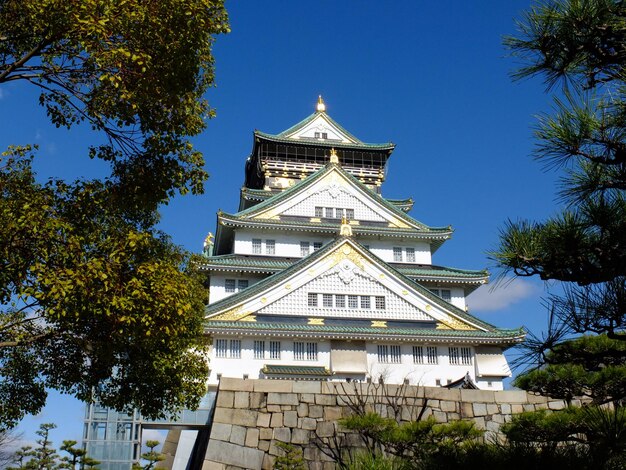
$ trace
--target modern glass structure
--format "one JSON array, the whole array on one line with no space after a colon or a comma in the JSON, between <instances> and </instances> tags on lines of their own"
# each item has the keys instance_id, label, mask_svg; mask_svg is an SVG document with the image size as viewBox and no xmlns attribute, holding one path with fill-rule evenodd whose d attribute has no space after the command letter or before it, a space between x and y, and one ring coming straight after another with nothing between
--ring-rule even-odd
<instances>
[{"instance_id":1,"label":"modern glass structure","mask_svg":"<svg viewBox=\"0 0 626 470\"><path fill-rule=\"evenodd\" d=\"M186 449L187 457L177 455L175 468L182 470L200 468L208 439L215 401L216 391L210 391L203 398L198 409L194 411L184 410L177 415L166 419L153 421L143 419L137 410L130 414L120 412L95 404L86 404L83 445L89 456L101 462L99 469L104 470L129 470L134 462L139 460L141 452L142 431L146 429L187 430L193 430L198 432L189 434L195 441L191 446L189 442L184 446L178 447Z\"/></svg>"}]
</instances>

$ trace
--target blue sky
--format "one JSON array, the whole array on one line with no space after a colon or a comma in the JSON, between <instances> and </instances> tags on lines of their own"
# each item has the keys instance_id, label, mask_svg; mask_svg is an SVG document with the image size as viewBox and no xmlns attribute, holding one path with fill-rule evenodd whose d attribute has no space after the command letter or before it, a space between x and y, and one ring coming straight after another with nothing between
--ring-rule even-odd
<instances>
[{"instance_id":1,"label":"blue sky","mask_svg":"<svg viewBox=\"0 0 626 470\"><path fill-rule=\"evenodd\" d=\"M530 4L528 0L449 1L345 2L330 1L297 2L259 1L227 2L233 33L216 38L215 48L217 85L206 96L218 113L195 143L205 154L209 174L205 195L178 197L162 210L161 227L188 250L199 251L206 233L215 230L215 214L218 209L235 213L244 174L243 167L252 145L252 130L277 133L312 113L318 93L324 96L329 114L357 137L368 142L392 141L398 145L390 161L383 195L394 198L413 197L416 203L411 215L426 224L436 226L452 225L456 234L434 255L435 264L495 271L485 252L497 246L499 230L506 219L542 219L556 211L555 190L556 173L547 173L532 159L534 115L551 110L551 100L539 79L513 83L508 75L517 65L500 43L504 35L515 33L514 19ZM52 176L71 178L103 174L105 164L87 159L85 147L98 138L87 129L59 130L48 124L44 111L36 105L36 92L23 83L0 86L0 145L38 143L41 149L36 166L42 180ZM535 280L519 280L498 289L482 288L469 298L472 313L500 327L522 326L538 333L546 325L546 312L539 298L546 293L543 285ZM60 426L51 437L56 441L81 438L83 409L76 401L53 393L43 414L26 419L20 426L26 440L34 439L34 431L41 422L55 422Z\"/></svg>"}]
</instances>

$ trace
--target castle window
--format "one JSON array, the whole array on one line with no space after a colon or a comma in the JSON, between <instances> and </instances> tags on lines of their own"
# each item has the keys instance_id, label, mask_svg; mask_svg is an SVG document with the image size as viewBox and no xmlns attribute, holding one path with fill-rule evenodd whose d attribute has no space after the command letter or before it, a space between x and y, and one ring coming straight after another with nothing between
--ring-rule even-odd
<instances>
[{"instance_id":1,"label":"castle window","mask_svg":"<svg viewBox=\"0 0 626 470\"><path fill-rule=\"evenodd\" d=\"M226 279L225 282L225 292L230 293L235 293L236 291L236 280L234 279Z\"/></svg>"},{"instance_id":2,"label":"castle window","mask_svg":"<svg viewBox=\"0 0 626 470\"><path fill-rule=\"evenodd\" d=\"M332 294L323 294L322 298L323 302L323 307L328 308L332 308L333 306L333 298Z\"/></svg>"},{"instance_id":3,"label":"castle window","mask_svg":"<svg viewBox=\"0 0 626 470\"><path fill-rule=\"evenodd\" d=\"M328 218L333 218L334 212L334 208L330 207L326 207L325 210L325 217Z\"/></svg>"},{"instance_id":4,"label":"castle window","mask_svg":"<svg viewBox=\"0 0 626 470\"><path fill-rule=\"evenodd\" d=\"M238 291L248 288L249 284L249 281L247 280L238 280Z\"/></svg>"},{"instance_id":5,"label":"castle window","mask_svg":"<svg viewBox=\"0 0 626 470\"><path fill-rule=\"evenodd\" d=\"M338 219L339 219L343 218L344 214L344 210L341 208L336 208L335 213L336 215L334 216Z\"/></svg>"},{"instance_id":6,"label":"castle window","mask_svg":"<svg viewBox=\"0 0 626 470\"><path fill-rule=\"evenodd\" d=\"M361 296L360 299L360 303L361 309L370 309L371 307L371 300L369 296Z\"/></svg>"},{"instance_id":7,"label":"castle window","mask_svg":"<svg viewBox=\"0 0 626 470\"><path fill-rule=\"evenodd\" d=\"M396 262L401 262L403 261L402 252L402 248L400 247L393 247L393 261Z\"/></svg>"},{"instance_id":8,"label":"castle window","mask_svg":"<svg viewBox=\"0 0 626 470\"><path fill-rule=\"evenodd\" d=\"M253 345L254 349L254 359L264 359L265 351L265 341L261 340L255 340Z\"/></svg>"},{"instance_id":9,"label":"castle window","mask_svg":"<svg viewBox=\"0 0 626 470\"><path fill-rule=\"evenodd\" d=\"M322 242L313 242L313 250L315 251L319 250L322 246Z\"/></svg>"},{"instance_id":10,"label":"castle window","mask_svg":"<svg viewBox=\"0 0 626 470\"><path fill-rule=\"evenodd\" d=\"M354 295L348 295L348 308L353 309L357 309L358 307L358 296Z\"/></svg>"},{"instance_id":11,"label":"castle window","mask_svg":"<svg viewBox=\"0 0 626 470\"><path fill-rule=\"evenodd\" d=\"M281 345L280 341L270 341L269 345L270 347L270 359L280 359L281 357Z\"/></svg>"},{"instance_id":12,"label":"castle window","mask_svg":"<svg viewBox=\"0 0 626 470\"><path fill-rule=\"evenodd\" d=\"M355 217L354 209L347 209L345 210L346 214L346 218L349 219L354 219Z\"/></svg>"},{"instance_id":13,"label":"castle window","mask_svg":"<svg viewBox=\"0 0 626 470\"><path fill-rule=\"evenodd\" d=\"M335 304L336 308L345 308L346 304L346 296L344 295L336 295L335 298Z\"/></svg>"},{"instance_id":14,"label":"castle window","mask_svg":"<svg viewBox=\"0 0 626 470\"><path fill-rule=\"evenodd\" d=\"M230 358L240 358L241 356L241 340L230 340Z\"/></svg>"},{"instance_id":15,"label":"castle window","mask_svg":"<svg viewBox=\"0 0 626 470\"><path fill-rule=\"evenodd\" d=\"M260 239L252 239L252 253L255 254L261 254L262 250L262 240Z\"/></svg>"},{"instance_id":16,"label":"castle window","mask_svg":"<svg viewBox=\"0 0 626 470\"><path fill-rule=\"evenodd\" d=\"M451 290L447 289L430 289L431 292L440 297L444 300L448 302L452 301L451 300Z\"/></svg>"},{"instance_id":17,"label":"castle window","mask_svg":"<svg viewBox=\"0 0 626 470\"><path fill-rule=\"evenodd\" d=\"M314 132L314 138L320 138L320 132Z\"/></svg>"},{"instance_id":18,"label":"castle window","mask_svg":"<svg viewBox=\"0 0 626 470\"><path fill-rule=\"evenodd\" d=\"M458 365L460 362L459 352L459 348L457 347L449 347L449 363L454 365Z\"/></svg>"},{"instance_id":19,"label":"castle window","mask_svg":"<svg viewBox=\"0 0 626 470\"><path fill-rule=\"evenodd\" d=\"M317 361L318 350L317 343L309 342L306 343L302 342L294 342L294 360L303 361Z\"/></svg>"},{"instance_id":20,"label":"castle window","mask_svg":"<svg viewBox=\"0 0 626 470\"><path fill-rule=\"evenodd\" d=\"M266 254L270 255L274 255L275 253L275 240L273 240L269 239L265 241L265 248Z\"/></svg>"},{"instance_id":21,"label":"castle window","mask_svg":"<svg viewBox=\"0 0 626 470\"><path fill-rule=\"evenodd\" d=\"M415 257L415 249L413 248L406 248L406 261L409 262L415 262L416 258Z\"/></svg>"},{"instance_id":22,"label":"castle window","mask_svg":"<svg viewBox=\"0 0 626 470\"><path fill-rule=\"evenodd\" d=\"M300 242L300 246L301 256L303 257L308 256L310 251L310 246L309 242L303 241Z\"/></svg>"},{"instance_id":23,"label":"castle window","mask_svg":"<svg viewBox=\"0 0 626 470\"><path fill-rule=\"evenodd\" d=\"M471 349L468 347L461 347L460 350L461 364L466 365L470 365L472 364L472 360Z\"/></svg>"},{"instance_id":24,"label":"castle window","mask_svg":"<svg viewBox=\"0 0 626 470\"><path fill-rule=\"evenodd\" d=\"M308 306L311 307L317 307L318 305L318 294L316 293L309 293L308 296Z\"/></svg>"},{"instance_id":25,"label":"castle window","mask_svg":"<svg viewBox=\"0 0 626 470\"><path fill-rule=\"evenodd\" d=\"M401 363L401 346L399 345L391 345L390 348L390 362L393 363Z\"/></svg>"},{"instance_id":26,"label":"castle window","mask_svg":"<svg viewBox=\"0 0 626 470\"><path fill-rule=\"evenodd\" d=\"M389 361L389 349L387 345L378 345L377 347L378 357L378 361L381 363L388 363Z\"/></svg>"},{"instance_id":27,"label":"castle window","mask_svg":"<svg viewBox=\"0 0 626 470\"><path fill-rule=\"evenodd\" d=\"M241 340L235 340L217 339L215 342L215 353L217 358L241 358Z\"/></svg>"},{"instance_id":28,"label":"castle window","mask_svg":"<svg viewBox=\"0 0 626 470\"><path fill-rule=\"evenodd\" d=\"M435 346L427 346L426 351L427 364L437 364L438 362L438 354L437 347Z\"/></svg>"},{"instance_id":29,"label":"castle window","mask_svg":"<svg viewBox=\"0 0 626 470\"><path fill-rule=\"evenodd\" d=\"M413 363L416 364L423 364L423 347L421 346L413 346Z\"/></svg>"},{"instance_id":30,"label":"castle window","mask_svg":"<svg viewBox=\"0 0 626 470\"><path fill-rule=\"evenodd\" d=\"M328 134L329 133L325 132L320 133L322 134L322 138L324 139L328 139Z\"/></svg>"},{"instance_id":31,"label":"castle window","mask_svg":"<svg viewBox=\"0 0 626 470\"><path fill-rule=\"evenodd\" d=\"M385 297L383 296L376 296L375 299L375 306L377 310L385 310L386 306Z\"/></svg>"},{"instance_id":32,"label":"castle window","mask_svg":"<svg viewBox=\"0 0 626 470\"><path fill-rule=\"evenodd\" d=\"M322 207L316 206L315 209L315 217L318 218L322 218L323 216L324 208Z\"/></svg>"}]
</instances>

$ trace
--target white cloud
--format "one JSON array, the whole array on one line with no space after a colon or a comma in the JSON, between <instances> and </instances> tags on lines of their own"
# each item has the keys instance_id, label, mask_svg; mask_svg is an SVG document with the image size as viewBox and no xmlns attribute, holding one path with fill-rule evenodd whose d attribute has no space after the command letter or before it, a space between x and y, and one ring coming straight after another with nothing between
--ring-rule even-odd
<instances>
[{"instance_id":1,"label":"white cloud","mask_svg":"<svg viewBox=\"0 0 626 470\"><path fill-rule=\"evenodd\" d=\"M504 282L496 285L488 286L482 286L468 297L467 302L471 310L488 311L501 310L530 297L538 296L540 289L537 285L533 284L529 281L517 278L510 282Z\"/></svg>"}]
</instances>

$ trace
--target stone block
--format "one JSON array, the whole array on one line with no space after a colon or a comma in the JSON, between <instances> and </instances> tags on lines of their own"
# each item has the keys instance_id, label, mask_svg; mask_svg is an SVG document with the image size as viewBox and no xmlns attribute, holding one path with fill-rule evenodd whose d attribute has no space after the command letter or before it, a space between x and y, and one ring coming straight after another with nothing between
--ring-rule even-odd
<instances>
[{"instance_id":1,"label":"stone block","mask_svg":"<svg viewBox=\"0 0 626 470\"><path fill-rule=\"evenodd\" d=\"M250 408L249 392L233 392L235 393L234 400L234 408L244 408L246 409Z\"/></svg>"},{"instance_id":2,"label":"stone block","mask_svg":"<svg viewBox=\"0 0 626 470\"><path fill-rule=\"evenodd\" d=\"M461 397L461 401L478 402L491 403L495 402L494 391L482 390L464 389L460 389Z\"/></svg>"},{"instance_id":3,"label":"stone block","mask_svg":"<svg viewBox=\"0 0 626 470\"><path fill-rule=\"evenodd\" d=\"M475 417L477 418L473 418L474 424L475 422L475 427L480 430L484 430L485 428L485 419L482 417Z\"/></svg>"},{"instance_id":4,"label":"stone block","mask_svg":"<svg viewBox=\"0 0 626 470\"><path fill-rule=\"evenodd\" d=\"M293 383L292 392L295 393L317 394L321 393L321 382L317 381L296 381Z\"/></svg>"},{"instance_id":5,"label":"stone block","mask_svg":"<svg viewBox=\"0 0 626 470\"><path fill-rule=\"evenodd\" d=\"M248 448L222 441L210 440L208 446L206 454L206 460L248 469L260 470L262 465L264 453L256 449Z\"/></svg>"},{"instance_id":6,"label":"stone block","mask_svg":"<svg viewBox=\"0 0 626 470\"><path fill-rule=\"evenodd\" d=\"M504 417L504 415L500 414L495 414L493 415L492 416L492 421L496 423L501 424L505 422Z\"/></svg>"},{"instance_id":7,"label":"stone block","mask_svg":"<svg viewBox=\"0 0 626 470\"><path fill-rule=\"evenodd\" d=\"M333 406L336 405L336 395L326 395L320 394L315 396L315 403L319 405L329 406Z\"/></svg>"},{"instance_id":8,"label":"stone block","mask_svg":"<svg viewBox=\"0 0 626 470\"><path fill-rule=\"evenodd\" d=\"M448 422L454 421L456 420L460 420L461 418L460 414L455 412L450 412L448 413L447 414Z\"/></svg>"},{"instance_id":9,"label":"stone block","mask_svg":"<svg viewBox=\"0 0 626 470\"><path fill-rule=\"evenodd\" d=\"M535 405L533 404L524 404L522 405L525 412L530 412L535 411Z\"/></svg>"},{"instance_id":10,"label":"stone block","mask_svg":"<svg viewBox=\"0 0 626 470\"><path fill-rule=\"evenodd\" d=\"M292 393L292 386L293 382L286 380L264 380L263 379L259 380L252 381L254 384L254 392L267 392L288 393Z\"/></svg>"},{"instance_id":11,"label":"stone block","mask_svg":"<svg viewBox=\"0 0 626 470\"><path fill-rule=\"evenodd\" d=\"M263 462L262 467L263 470L270 470L274 468L275 462L275 457L268 454L265 454Z\"/></svg>"},{"instance_id":12,"label":"stone block","mask_svg":"<svg viewBox=\"0 0 626 470\"><path fill-rule=\"evenodd\" d=\"M560 410L565 408L566 404L564 400L556 400L554 401L550 401L548 404L548 408L551 410Z\"/></svg>"},{"instance_id":13,"label":"stone block","mask_svg":"<svg viewBox=\"0 0 626 470\"><path fill-rule=\"evenodd\" d=\"M473 412L474 416L483 416L487 415L487 407L485 403L473 403Z\"/></svg>"},{"instance_id":14,"label":"stone block","mask_svg":"<svg viewBox=\"0 0 626 470\"><path fill-rule=\"evenodd\" d=\"M302 429L293 429L292 432L291 438L291 442L294 444L308 444L310 440L310 432Z\"/></svg>"},{"instance_id":15,"label":"stone block","mask_svg":"<svg viewBox=\"0 0 626 470\"><path fill-rule=\"evenodd\" d=\"M304 403L300 403L296 409L297 413L299 417L307 417L308 415L308 404Z\"/></svg>"},{"instance_id":16,"label":"stone block","mask_svg":"<svg viewBox=\"0 0 626 470\"><path fill-rule=\"evenodd\" d=\"M495 391L494 393L495 403L505 403L509 404L518 403L527 403L527 393L524 391L518 391L510 390L508 391Z\"/></svg>"},{"instance_id":17,"label":"stone block","mask_svg":"<svg viewBox=\"0 0 626 470\"><path fill-rule=\"evenodd\" d=\"M489 403L487 405L487 414L491 415L500 413L500 410L497 404Z\"/></svg>"},{"instance_id":18,"label":"stone block","mask_svg":"<svg viewBox=\"0 0 626 470\"><path fill-rule=\"evenodd\" d=\"M276 428L284 426L283 425L283 413L272 413L270 425L272 428Z\"/></svg>"},{"instance_id":19,"label":"stone block","mask_svg":"<svg viewBox=\"0 0 626 470\"><path fill-rule=\"evenodd\" d=\"M510 404L503 404L505 403L501 404L501 413L504 414L510 414L512 413L512 409Z\"/></svg>"},{"instance_id":20,"label":"stone block","mask_svg":"<svg viewBox=\"0 0 626 470\"><path fill-rule=\"evenodd\" d=\"M295 411L285 411L283 414L283 422L284 426L289 427L297 427L298 423L298 419L297 412Z\"/></svg>"},{"instance_id":21,"label":"stone block","mask_svg":"<svg viewBox=\"0 0 626 470\"><path fill-rule=\"evenodd\" d=\"M281 411L290 411L294 409L296 407L293 405L280 405L281 407Z\"/></svg>"},{"instance_id":22,"label":"stone block","mask_svg":"<svg viewBox=\"0 0 626 470\"><path fill-rule=\"evenodd\" d=\"M210 439L214 439L222 441L229 441L232 427L233 426L229 424L219 423L215 422L217 423L213 423L211 431Z\"/></svg>"},{"instance_id":23,"label":"stone block","mask_svg":"<svg viewBox=\"0 0 626 470\"><path fill-rule=\"evenodd\" d=\"M216 408L214 416L214 422L221 423L238 425L252 427L256 426L258 412L250 410L240 409L236 409Z\"/></svg>"},{"instance_id":24,"label":"stone block","mask_svg":"<svg viewBox=\"0 0 626 470\"><path fill-rule=\"evenodd\" d=\"M325 422L318 422L317 425L316 429L316 433L318 437L330 437L334 435L335 429L333 423Z\"/></svg>"},{"instance_id":25,"label":"stone block","mask_svg":"<svg viewBox=\"0 0 626 470\"><path fill-rule=\"evenodd\" d=\"M289 443L291 440L291 431L289 428L283 427L279 427L281 428L275 428L273 432L273 439L277 440L278 441Z\"/></svg>"},{"instance_id":26,"label":"stone block","mask_svg":"<svg viewBox=\"0 0 626 470\"><path fill-rule=\"evenodd\" d=\"M500 426L500 424L494 421L487 421L485 425L485 427L487 431L491 431L495 433L499 432Z\"/></svg>"},{"instance_id":27,"label":"stone block","mask_svg":"<svg viewBox=\"0 0 626 470\"><path fill-rule=\"evenodd\" d=\"M269 392L267 398L267 405L298 405L299 403L297 395L293 393L283 393Z\"/></svg>"},{"instance_id":28,"label":"stone block","mask_svg":"<svg viewBox=\"0 0 626 470\"><path fill-rule=\"evenodd\" d=\"M272 428L260 428L259 431L259 438L262 440L271 440L273 435L273 431Z\"/></svg>"},{"instance_id":29,"label":"stone block","mask_svg":"<svg viewBox=\"0 0 626 470\"><path fill-rule=\"evenodd\" d=\"M322 469L323 470L335 470L336 468L336 466L334 462L324 462Z\"/></svg>"},{"instance_id":30,"label":"stone block","mask_svg":"<svg viewBox=\"0 0 626 470\"><path fill-rule=\"evenodd\" d=\"M259 412L257 418L257 422L256 426L259 427L270 427L271 415L270 413L263 413Z\"/></svg>"},{"instance_id":31,"label":"stone block","mask_svg":"<svg viewBox=\"0 0 626 470\"><path fill-rule=\"evenodd\" d=\"M268 453L273 456L280 456L284 455L284 450L279 447L276 440L272 440L270 443L270 447Z\"/></svg>"},{"instance_id":32,"label":"stone block","mask_svg":"<svg viewBox=\"0 0 626 470\"><path fill-rule=\"evenodd\" d=\"M245 446L247 447L251 447L255 448L258 447L259 441L260 432L258 428L248 428L247 431L245 441Z\"/></svg>"},{"instance_id":33,"label":"stone block","mask_svg":"<svg viewBox=\"0 0 626 470\"><path fill-rule=\"evenodd\" d=\"M263 451L266 452L269 450L270 446L270 441L268 440L260 440L258 443L258 449Z\"/></svg>"},{"instance_id":34,"label":"stone block","mask_svg":"<svg viewBox=\"0 0 626 470\"><path fill-rule=\"evenodd\" d=\"M250 394L250 407L251 409L258 408L263 408L267 403L267 396L265 393L259 392L249 392Z\"/></svg>"},{"instance_id":35,"label":"stone block","mask_svg":"<svg viewBox=\"0 0 626 470\"><path fill-rule=\"evenodd\" d=\"M323 418L327 421L334 421L339 420L342 416L342 411L343 411L341 407L333 406L329 406L324 408Z\"/></svg>"},{"instance_id":36,"label":"stone block","mask_svg":"<svg viewBox=\"0 0 626 470\"><path fill-rule=\"evenodd\" d=\"M241 378L235 378L221 377L218 387L218 391L220 392L224 390L233 391L253 391L253 380L245 380Z\"/></svg>"},{"instance_id":37,"label":"stone block","mask_svg":"<svg viewBox=\"0 0 626 470\"><path fill-rule=\"evenodd\" d=\"M441 400L440 403L439 407L441 411L446 412L455 412L457 408L457 402L449 401L445 400ZM434 406L433 404L433 408L437 408Z\"/></svg>"},{"instance_id":38,"label":"stone block","mask_svg":"<svg viewBox=\"0 0 626 470\"><path fill-rule=\"evenodd\" d=\"M211 461L205 460L203 463L202 470L225 470L226 466L223 464Z\"/></svg>"},{"instance_id":39,"label":"stone block","mask_svg":"<svg viewBox=\"0 0 626 470\"><path fill-rule=\"evenodd\" d=\"M526 391L527 398L526 402L535 404L542 403L547 403L551 399L538 394L527 392Z\"/></svg>"},{"instance_id":40,"label":"stone block","mask_svg":"<svg viewBox=\"0 0 626 470\"><path fill-rule=\"evenodd\" d=\"M227 408L232 408L234 403L234 392L230 391L220 391L217 395L216 403L216 407Z\"/></svg>"},{"instance_id":41,"label":"stone block","mask_svg":"<svg viewBox=\"0 0 626 470\"><path fill-rule=\"evenodd\" d=\"M415 396L423 396L430 399L437 399L449 401L461 401L460 389L450 389L439 387L421 387L417 395Z\"/></svg>"},{"instance_id":42,"label":"stone block","mask_svg":"<svg viewBox=\"0 0 626 470\"><path fill-rule=\"evenodd\" d=\"M512 404L511 407L512 414L518 414L523 412L523 406L520 404Z\"/></svg>"},{"instance_id":43,"label":"stone block","mask_svg":"<svg viewBox=\"0 0 626 470\"><path fill-rule=\"evenodd\" d=\"M305 430L315 430L317 426L317 422L315 419L311 418L304 418L303 417L302 422L300 427Z\"/></svg>"},{"instance_id":44,"label":"stone block","mask_svg":"<svg viewBox=\"0 0 626 470\"><path fill-rule=\"evenodd\" d=\"M435 410L433 412L433 416L438 423L447 423L448 421L447 413Z\"/></svg>"},{"instance_id":45,"label":"stone block","mask_svg":"<svg viewBox=\"0 0 626 470\"><path fill-rule=\"evenodd\" d=\"M315 394L311 394L303 393L299 395L299 401L302 403L315 403Z\"/></svg>"},{"instance_id":46,"label":"stone block","mask_svg":"<svg viewBox=\"0 0 626 470\"><path fill-rule=\"evenodd\" d=\"M548 409L548 403L546 402L542 403L540 403L534 404L535 410L543 410Z\"/></svg>"},{"instance_id":47,"label":"stone block","mask_svg":"<svg viewBox=\"0 0 626 470\"><path fill-rule=\"evenodd\" d=\"M323 407L318 405L310 405L309 408L309 417L312 418L321 418L323 415Z\"/></svg>"},{"instance_id":48,"label":"stone block","mask_svg":"<svg viewBox=\"0 0 626 470\"><path fill-rule=\"evenodd\" d=\"M281 406L279 405L267 405L266 408L268 412L281 412L282 410Z\"/></svg>"},{"instance_id":49,"label":"stone block","mask_svg":"<svg viewBox=\"0 0 626 470\"><path fill-rule=\"evenodd\" d=\"M246 437L246 434L247 428L240 426L233 426L232 429L230 438L230 442L236 444L240 445L244 445Z\"/></svg>"}]
</instances>

